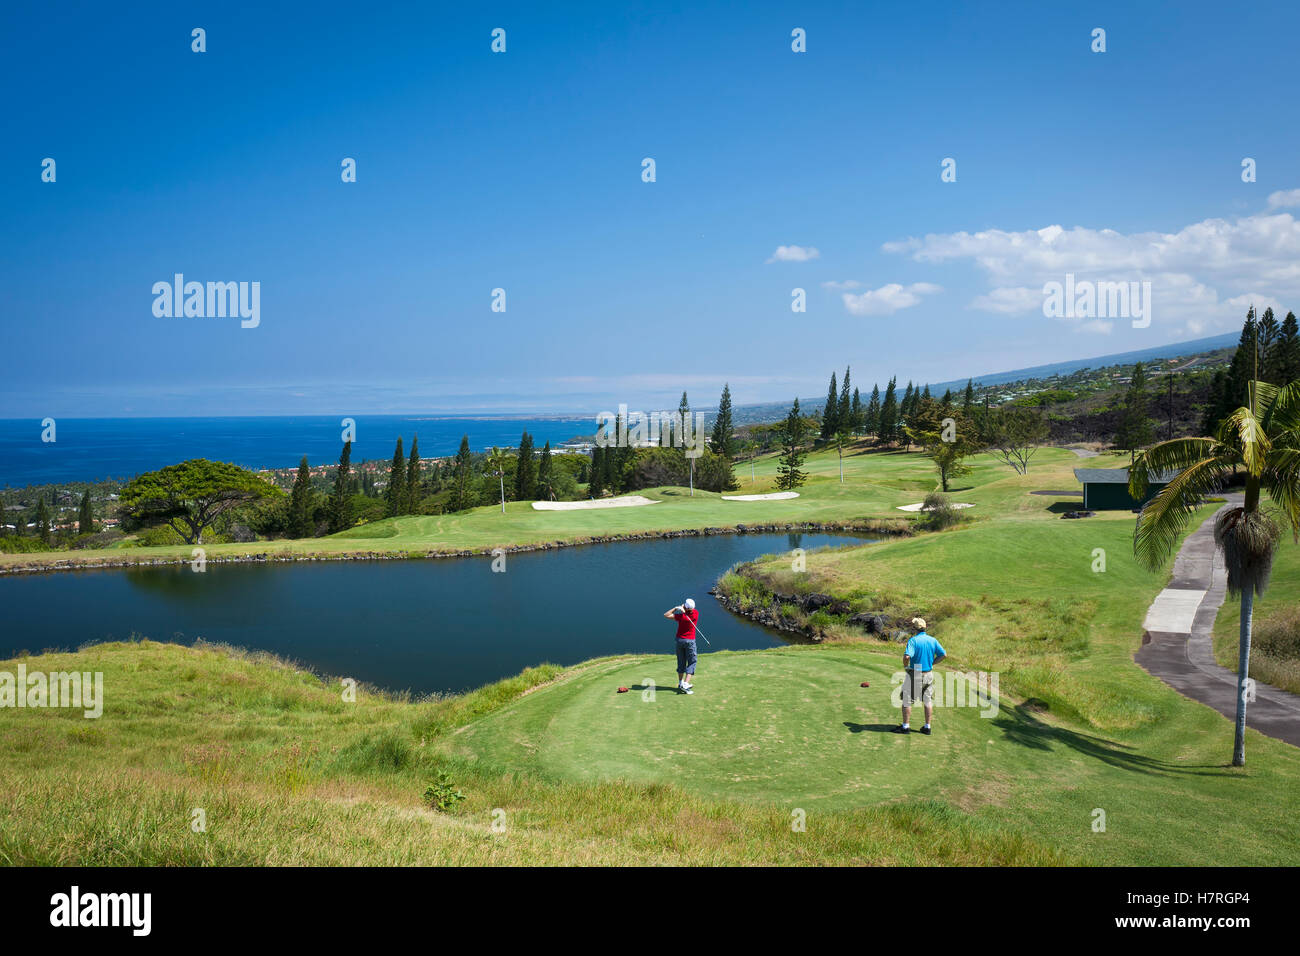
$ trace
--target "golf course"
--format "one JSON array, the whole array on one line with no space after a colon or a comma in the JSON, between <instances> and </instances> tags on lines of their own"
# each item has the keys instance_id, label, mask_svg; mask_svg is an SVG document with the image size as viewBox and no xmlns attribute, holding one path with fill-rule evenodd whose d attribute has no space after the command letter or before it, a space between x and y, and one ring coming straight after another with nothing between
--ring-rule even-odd
<instances>
[{"instance_id":1,"label":"golf course","mask_svg":"<svg viewBox=\"0 0 1300 956\"><path fill-rule=\"evenodd\" d=\"M1146 610L1170 576L1142 569L1133 557L1133 515L1125 510L1061 521L1079 503L1075 451L1043 447L1023 476L989 454L974 456L948 497L971 505L948 531L923 530L921 513L899 511L937 488L933 464L920 453L869 450L865 443L837 452L814 452L797 498L735 501L675 487L645 490L656 506L539 511L522 501L455 514L390 518L327 538L209 548L208 560L259 553L298 558L380 554L417 558L743 526L873 527L881 533L873 544L767 557L717 571L720 591L745 609L815 593L897 620L922 615L949 655L937 671L996 674L999 689L992 706L938 706L932 736L894 734L893 675L901 668L901 644L848 625L843 614L787 612L822 640L763 650L702 652L693 696L677 695L672 654L620 655L563 668L544 663L467 694L419 699L362 686L351 701L336 678L249 648L161 643L156 636L21 657L28 670L103 672L104 714L91 721L74 709L0 710L0 741L8 764L0 785L0 862L12 864L621 864L1295 865L1300 843L1288 821L1300 810L1300 750L1250 730L1245 767L1231 768L1232 722L1181 695L1134 664ZM1297 546L1286 538L1258 615L1293 599L1300 585ZM775 491L775 458L738 463L739 496ZM87 563L135 559L189 560L189 548L82 554ZM698 593L703 635L723 607ZM593 627L618 627L618 607L597 607ZM1123 467L1128 460L1103 454L1088 467ZM2 556L9 565L34 563L30 554ZM663 594L665 608L685 595Z\"/></svg>"}]
</instances>

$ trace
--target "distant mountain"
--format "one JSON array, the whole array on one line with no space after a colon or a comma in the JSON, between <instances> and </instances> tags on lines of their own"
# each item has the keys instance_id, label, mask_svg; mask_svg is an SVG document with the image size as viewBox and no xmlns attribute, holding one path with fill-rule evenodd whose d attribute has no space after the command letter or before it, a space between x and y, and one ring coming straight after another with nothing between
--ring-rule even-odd
<instances>
[{"instance_id":1,"label":"distant mountain","mask_svg":"<svg viewBox=\"0 0 1300 956\"><path fill-rule=\"evenodd\" d=\"M1157 358L1176 358L1233 347L1238 344L1240 332L1233 332L1210 337L1085 359L1050 364L974 377L975 384L988 386L1030 379L1041 379L1056 375L1066 375L1081 369L1126 365ZM932 392L941 392L948 388L964 388L967 378L929 385Z\"/></svg>"},{"instance_id":2,"label":"distant mountain","mask_svg":"<svg viewBox=\"0 0 1300 956\"><path fill-rule=\"evenodd\" d=\"M917 382L919 387L929 386L936 398L949 388L956 392L964 388L969 377L978 385L989 386L1032 379L1044 379L1056 375L1067 375L1081 369L1128 365L1157 358L1169 359L1216 351L1237 346L1239 333L1233 332L1214 336L1131 351L982 375L967 376L949 381L934 383ZM732 414L737 425L777 421L788 413L790 404L777 402L735 406ZM800 399L801 406L810 413L821 409L826 397L822 395ZM865 403L870 393L869 386L861 397Z\"/></svg>"}]
</instances>

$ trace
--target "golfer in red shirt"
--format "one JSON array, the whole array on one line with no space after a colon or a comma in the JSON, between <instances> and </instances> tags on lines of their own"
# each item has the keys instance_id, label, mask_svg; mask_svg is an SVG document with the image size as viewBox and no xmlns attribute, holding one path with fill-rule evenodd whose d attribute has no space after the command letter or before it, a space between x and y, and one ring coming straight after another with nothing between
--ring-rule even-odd
<instances>
[{"instance_id":1,"label":"golfer in red shirt","mask_svg":"<svg viewBox=\"0 0 1300 956\"><path fill-rule=\"evenodd\" d=\"M698 619L698 613L693 599L688 599L678 606L664 613L665 618L675 619L677 623L676 648L679 681L677 689L678 693L693 694L693 684L687 679L694 676L697 662L696 637L696 623Z\"/></svg>"}]
</instances>

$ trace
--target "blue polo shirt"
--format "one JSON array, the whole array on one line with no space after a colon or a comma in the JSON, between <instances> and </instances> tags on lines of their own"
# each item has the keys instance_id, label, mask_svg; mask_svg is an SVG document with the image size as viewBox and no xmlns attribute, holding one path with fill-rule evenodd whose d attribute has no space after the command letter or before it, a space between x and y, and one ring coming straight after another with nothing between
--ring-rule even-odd
<instances>
[{"instance_id":1,"label":"blue polo shirt","mask_svg":"<svg viewBox=\"0 0 1300 956\"><path fill-rule=\"evenodd\" d=\"M911 638L906 645L905 654L909 657L911 667L918 671L926 672L932 669L936 657L946 656L946 652L936 639L922 631Z\"/></svg>"}]
</instances>

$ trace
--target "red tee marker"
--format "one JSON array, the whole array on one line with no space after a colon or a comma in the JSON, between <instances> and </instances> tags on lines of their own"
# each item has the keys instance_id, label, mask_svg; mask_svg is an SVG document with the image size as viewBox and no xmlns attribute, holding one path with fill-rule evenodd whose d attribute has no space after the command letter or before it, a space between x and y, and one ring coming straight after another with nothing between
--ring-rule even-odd
<instances>
[{"instance_id":1,"label":"red tee marker","mask_svg":"<svg viewBox=\"0 0 1300 956\"><path fill-rule=\"evenodd\" d=\"M625 686L620 686L617 691L619 693L627 693L629 690L629 688Z\"/></svg>"},{"instance_id":2,"label":"red tee marker","mask_svg":"<svg viewBox=\"0 0 1300 956\"><path fill-rule=\"evenodd\" d=\"M869 682L868 682L863 681L860 685L861 687L866 688L870 686Z\"/></svg>"}]
</instances>

